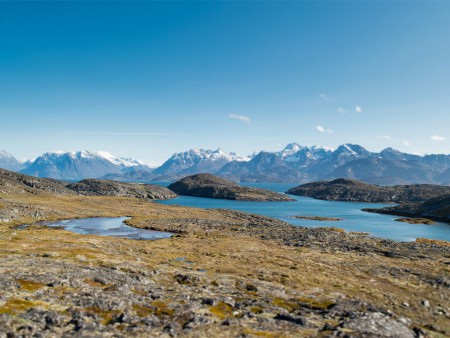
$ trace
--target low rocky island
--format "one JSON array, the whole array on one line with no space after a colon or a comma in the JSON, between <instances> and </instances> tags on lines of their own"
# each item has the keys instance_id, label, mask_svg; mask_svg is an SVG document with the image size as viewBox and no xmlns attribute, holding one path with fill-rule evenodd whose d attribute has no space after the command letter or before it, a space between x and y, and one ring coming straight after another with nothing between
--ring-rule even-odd
<instances>
[{"instance_id":1,"label":"low rocky island","mask_svg":"<svg viewBox=\"0 0 450 338\"><path fill-rule=\"evenodd\" d=\"M380 186L366 183L355 180L342 178L329 181L321 181L304 184L286 191L289 194L311 197L322 200L359 202L380 203L413 203L422 202L428 199L448 194L450 194L450 186L445 186L426 184L388 186Z\"/></svg>"},{"instance_id":2,"label":"low rocky island","mask_svg":"<svg viewBox=\"0 0 450 338\"><path fill-rule=\"evenodd\" d=\"M169 189L180 195L184 195L222 199L249 201L293 201L295 200L283 194L281 194L267 190L241 186L235 183L210 174L198 174L196 175L188 176L168 186Z\"/></svg>"},{"instance_id":3,"label":"low rocky island","mask_svg":"<svg viewBox=\"0 0 450 338\"><path fill-rule=\"evenodd\" d=\"M295 215L297 216L293 216L293 218L300 219L318 221L341 221L344 219L340 218L327 217L315 216L309 216Z\"/></svg>"},{"instance_id":4,"label":"low rocky island","mask_svg":"<svg viewBox=\"0 0 450 338\"><path fill-rule=\"evenodd\" d=\"M85 179L79 182L68 185L65 187L79 194L87 196L107 196L130 197L162 200L174 198L177 196L173 191L159 185L149 184L125 183L109 180Z\"/></svg>"},{"instance_id":5,"label":"low rocky island","mask_svg":"<svg viewBox=\"0 0 450 338\"><path fill-rule=\"evenodd\" d=\"M438 337L450 335L449 320L450 248L445 242L421 239L405 243L350 234L336 229L299 227L271 218L228 210L208 210L148 203L139 198L79 195L56 182L0 172L0 219L9 218L0 223L0 337L125 337L129 336L250 337ZM146 241L73 233L62 229L32 226L19 231L18 226L43 221L95 217L115 217L128 215L127 224L133 227L171 232L175 235L168 239Z\"/></svg>"},{"instance_id":6,"label":"low rocky island","mask_svg":"<svg viewBox=\"0 0 450 338\"><path fill-rule=\"evenodd\" d=\"M425 218L398 218L400 219L395 219L395 221L400 222L411 224L421 224L432 225L436 223L435 221Z\"/></svg>"}]
</instances>

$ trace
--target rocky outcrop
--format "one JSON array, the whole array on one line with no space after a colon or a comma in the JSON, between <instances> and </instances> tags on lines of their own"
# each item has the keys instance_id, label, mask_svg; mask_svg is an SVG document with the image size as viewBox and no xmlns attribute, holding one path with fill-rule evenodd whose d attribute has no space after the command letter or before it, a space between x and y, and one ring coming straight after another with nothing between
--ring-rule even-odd
<instances>
[{"instance_id":1,"label":"rocky outcrop","mask_svg":"<svg viewBox=\"0 0 450 338\"><path fill-rule=\"evenodd\" d=\"M20 194L29 193L48 192L58 194L73 194L74 192L65 188L66 182L53 179L39 178L25 175L4 169L0 169L0 192L11 194Z\"/></svg>"},{"instance_id":2,"label":"rocky outcrop","mask_svg":"<svg viewBox=\"0 0 450 338\"><path fill-rule=\"evenodd\" d=\"M448 194L433 198L432 198L423 202L415 203L409 203L397 206L376 209L368 208L362 210L366 211L384 214L397 215L409 217L413 217L417 219L421 219L425 218L430 220L439 221L450 223L450 194Z\"/></svg>"},{"instance_id":3,"label":"rocky outcrop","mask_svg":"<svg viewBox=\"0 0 450 338\"><path fill-rule=\"evenodd\" d=\"M238 184L210 174L198 174L196 175L188 176L168 186L168 188L180 195L184 195L222 199L253 201L292 201L293 199L281 194L267 190L240 186Z\"/></svg>"},{"instance_id":4,"label":"rocky outcrop","mask_svg":"<svg viewBox=\"0 0 450 338\"><path fill-rule=\"evenodd\" d=\"M422 202L428 199L448 194L450 194L450 187L446 186L423 184L413 185L383 186L373 185L354 180L346 179L338 179L330 181L322 181L304 184L286 191L289 194L312 197L323 200L360 202L383 203L413 203Z\"/></svg>"},{"instance_id":5,"label":"rocky outcrop","mask_svg":"<svg viewBox=\"0 0 450 338\"><path fill-rule=\"evenodd\" d=\"M77 183L67 185L67 188L76 192L79 194L89 196L109 196L128 197L152 199L168 199L175 198L176 194L172 191L162 186L149 184L125 183L113 181L89 179L85 179Z\"/></svg>"},{"instance_id":6,"label":"rocky outcrop","mask_svg":"<svg viewBox=\"0 0 450 338\"><path fill-rule=\"evenodd\" d=\"M344 219L340 218L329 217L315 216L307 216L295 215L297 216L293 216L293 218L306 220L321 221L341 221Z\"/></svg>"}]
</instances>

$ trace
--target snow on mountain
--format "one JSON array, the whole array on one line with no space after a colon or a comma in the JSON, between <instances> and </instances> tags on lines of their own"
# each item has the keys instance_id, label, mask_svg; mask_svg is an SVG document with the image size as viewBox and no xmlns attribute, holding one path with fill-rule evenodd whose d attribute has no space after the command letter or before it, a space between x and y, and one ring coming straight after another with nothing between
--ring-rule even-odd
<instances>
[{"instance_id":1,"label":"snow on mountain","mask_svg":"<svg viewBox=\"0 0 450 338\"><path fill-rule=\"evenodd\" d=\"M180 177L184 175L199 173L216 173L224 164L234 161L247 161L251 158L242 157L233 152L228 153L219 148L215 150L203 149L193 149L183 152L173 154L167 161L153 171L153 174L157 175L161 175L161 177Z\"/></svg>"},{"instance_id":2,"label":"snow on mountain","mask_svg":"<svg viewBox=\"0 0 450 338\"><path fill-rule=\"evenodd\" d=\"M46 177L69 180L77 180L87 178L98 178L111 173L119 174L131 170L141 170L146 169L151 172L151 167L140 161L136 160L117 157L107 152L93 152L85 150L83 151L60 151L44 153L26 168L21 171L22 173L39 177Z\"/></svg>"},{"instance_id":3,"label":"snow on mountain","mask_svg":"<svg viewBox=\"0 0 450 338\"><path fill-rule=\"evenodd\" d=\"M372 154L364 148L358 145L350 144L343 144L336 149L332 154L331 160L334 162L334 167L336 167L347 163L353 160L367 158L372 156Z\"/></svg>"},{"instance_id":4,"label":"snow on mountain","mask_svg":"<svg viewBox=\"0 0 450 338\"><path fill-rule=\"evenodd\" d=\"M289 144L281 151L275 153L276 155L282 159L284 159L290 157L300 151L303 147L297 143L294 142Z\"/></svg>"},{"instance_id":5,"label":"snow on mountain","mask_svg":"<svg viewBox=\"0 0 450 338\"><path fill-rule=\"evenodd\" d=\"M98 151L94 153L108 160L121 168L140 167L156 168L158 166L154 165L148 164L143 161L136 159L128 158L124 158L115 156L108 152L104 151Z\"/></svg>"},{"instance_id":6,"label":"snow on mountain","mask_svg":"<svg viewBox=\"0 0 450 338\"><path fill-rule=\"evenodd\" d=\"M0 150L0 168L16 171L21 169L24 167L23 164L12 155L4 150Z\"/></svg>"},{"instance_id":7,"label":"snow on mountain","mask_svg":"<svg viewBox=\"0 0 450 338\"><path fill-rule=\"evenodd\" d=\"M317 146L313 146L311 147L302 147L297 151L287 156L282 157L283 161L302 167L306 167L318 162L329 159L333 151L328 148Z\"/></svg>"},{"instance_id":8,"label":"snow on mountain","mask_svg":"<svg viewBox=\"0 0 450 338\"><path fill-rule=\"evenodd\" d=\"M448 173L450 169L450 155L429 155L421 156L402 153L389 147L378 153L373 153L358 145L352 144L343 144L335 150L318 146L302 146L297 143L290 143L280 151L272 152L259 152L247 157L243 157L231 152L221 150L195 149L173 154L167 161L157 168L135 159L118 157L104 151L91 152L87 151L60 151L43 154L33 161L21 162L5 151L0 151L0 167L40 177L48 177L69 180L77 180L85 178L113 177L119 180L135 180L139 181L160 180L172 180L198 173L208 173L220 175L238 181L247 182L288 182L297 183L334 177L348 177L386 184L386 182L433 183L448 182Z\"/></svg>"}]
</instances>

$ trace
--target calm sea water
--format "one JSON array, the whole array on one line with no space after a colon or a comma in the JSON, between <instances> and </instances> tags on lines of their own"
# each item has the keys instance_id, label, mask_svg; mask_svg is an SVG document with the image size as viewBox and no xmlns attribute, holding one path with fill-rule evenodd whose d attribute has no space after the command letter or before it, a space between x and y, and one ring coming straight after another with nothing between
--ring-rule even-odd
<instances>
[{"instance_id":1,"label":"calm sea water","mask_svg":"<svg viewBox=\"0 0 450 338\"><path fill-rule=\"evenodd\" d=\"M163 204L189 206L203 208L223 208L253 213L277 218L295 225L311 227L338 227L350 231L366 232L373 236L401 241L413 241L417 238L437 239L450 241L450 224L438 223L434 225L415 225L394 221L399 216L384 215L360 211L364 208L378 208L387 204L322 201L306 197L294 196L296 202L258 202L236 201L185 196L180 196L172 200L158 201ZM244 184L248 186L261 188L283 193L294 186L290 184L282 184L261 183L257 184ZM332 217L343 218L343 221L335 222L303 220L291 218L296 215ZM150 182L168 186L168 182Z\"/></svg>"}]
</instances>

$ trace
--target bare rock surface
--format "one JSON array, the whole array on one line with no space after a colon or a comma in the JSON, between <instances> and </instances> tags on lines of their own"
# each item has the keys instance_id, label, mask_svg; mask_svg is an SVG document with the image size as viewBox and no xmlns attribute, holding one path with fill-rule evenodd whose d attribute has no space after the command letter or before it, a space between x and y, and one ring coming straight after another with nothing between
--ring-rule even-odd
<instances>
[{"instance_id":1,"label":"bare rock surface","mask_svg":"<svg viewBox=\"0 0 450 338\"><path fill-rule=\"evenodd\" d=\"M288 194L311 197L322 200L343 201L359 202L382 203L413 203L422 202L428 199L448 194L450 194L450 187L437 185L425 184L409 185L383 186L373 185L350 179L337 179L330 181L320 181L301 185L287 191Z\"/></svg>"},{"instance_id":2,"label":"bare rock surface","mask_svg":"<svg viewBox=\"0 0 450 338\"><path fill-rule=\"evenodd\" d=\"M267 190L240 186L238 184L210 174L199 174L195 175L189 176L171 184L168 188L180 195L185 195L223 199L253 201L292 201L293 199L285 195Z\"/></svg>"},{"instance_id":3,"label":"bare rock surface","mask_svg":"<svg viewBox=\"0 0 450 338\"><path fill-rule=\"evenodd\" d=\"M66 186L69 189L86 196L108 196L129 197L153 199L159 199L159 200L175 198L177 195L172 191L160 185L131 183L125 183L107 180L90 179L86 179L76 183L70 184Z\"/></svg>"},{"instance_id":4,"label":"bare rock surface","mask_svg":"<svg viewBox=\"0 0 450 338\"><path fill-rule=\"evenodd\" d=\"M67 182L57 180L53 179L41 178L25 175L15 172L3 169L0 168L0 193L20 193L22 194L35 193L36 190L41 191L58 194L73 194L75 193L65 187Z\"/></svg>"}]
</instances>

